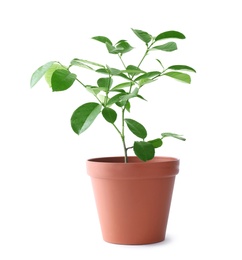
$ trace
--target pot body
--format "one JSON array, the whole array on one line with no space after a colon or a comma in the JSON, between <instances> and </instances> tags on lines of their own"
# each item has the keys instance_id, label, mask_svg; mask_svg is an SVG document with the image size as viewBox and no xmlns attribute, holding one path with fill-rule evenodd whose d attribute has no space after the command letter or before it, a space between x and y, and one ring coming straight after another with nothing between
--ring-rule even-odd
<instances>
[{"instance_id":1,"label":"pot body","mask_svg":"<svg viewBox=\"0 0 242 260\"><path fill-rule=\"evenodd\" d=\"M129 157L129 162L124 164L124 157L110 157L106 158L98 158L87 160L87 171L91 179L97 208L103 237L104 241L117 244L147 244L159 242L165 239L166 230L173 189L175 177L179 170L179 159L168 157L157 157L147 162L143 162L135 157Z\"/></svg>"}]
</instances>

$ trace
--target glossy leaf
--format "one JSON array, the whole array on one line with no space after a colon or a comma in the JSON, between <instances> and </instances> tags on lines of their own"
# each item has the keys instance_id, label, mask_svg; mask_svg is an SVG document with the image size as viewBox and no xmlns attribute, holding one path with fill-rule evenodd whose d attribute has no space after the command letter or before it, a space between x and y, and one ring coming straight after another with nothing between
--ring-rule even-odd
<instances>
[{"instance_id":1,"label":"glossy leaf","mask_svg":"<svg viewBox=\"0 0 242 260\"><path fill-rule=\"evenodd\" d=\"M106 121L110 123L114 123L115 122L117 118L117 114L116 111L111 108L106 107L102 110L102 114Z\"/></svg>"},{"instance_id":2,"label":"glossy leaf","mask_svg":"<svg viewBox=\"0 0 242 260\"><path fill-rule=\"evenodd\" d=\"M163 65L159 59L156 59L156 61L160 64L164 71L164 66Z\"/></svg>"},{"instance_id":3,"label":"glossy leaf","mask_svg":"<svg viewBox=\"0 0 242 260\"><path fill-rule=\"evenodd\" d=\"M144 31L135 29L132 29L132 30L136 35L138 37L143 41L146 43L149 43L151 41L152 37L151 35Z\"/></svg>"},{"instance_id":4,"label":"glossy leaf","mask_svg":"<svg viewBox=\"0 0 242 260\"><path fill-rule=\"evenodd\" d=\"M107 101L106 100L106 95L100 94L97 95L97 96L101 103L104 104L105 102L105 106Z\"/></svg>"},{"instance_id":5,"label":"glossy leaf","mask_svg":"<svg viewBox=\"0 0 242 260\"><path fill-rule=\"evenodd\" d=\"M91 94L96 95L102 90L96 86L87 85L86 88Z\"/></svg>"},{"instance_id":6,"label":"glossy leaf","mask_svg":"<svg viewBox=\"0 0 242 260\"><path fill-rule=\"evenodd\" d=\"M168 31L164 32L158 35L155 39L155 41L166 39L170 38L185 39L185 35L177 31Z\"/></svg>"},{"instance_id":7,"label":"glossy leaf","mask_svg":"<svg viewBox=\"0 0 242 260\"><path fill-rule=\"evenodd\" d=\"M99 68L101 69L97 69L96 72L101 73L108 75L119 76L124 78L128 80L130 80L130 78L123 73L121 73L123 72L119 70L114 68Z\"/></svg>"},{"instance_id":8,"label":"glossy leaf","mask_svg":"<svg viewBox=\"0 0 242 260\"><path fill-rule=\"evenodd\" d=\"M111 86L113 81L112 78L99 78L97 82L98 86L103 90L106 92L110 89Z\"/></svg>"},{"instance_id":9,"label":"glossy leaf","mask_svg":"<svg viewBox=\"0 0 242 260\"><path fill-rule=\"evenodd\" d=\"M70 87L71 87L74 82L76 78L76 75L65 69L57 69L59 70L55 70L52 76L51 81L51 86L53 91L62 91L66 90Z\"/></svg>"},{"instance_id":10,"label":"glossy leaf","mask_svg":"<svg viewBox=\"0 0 242 260\"><path fill-rule=\"evenodd\" d=\"M120 101L115 103L118 107L124 107L125 105L125 109L129 112L130 112L130 109L131 105L129 101L124 101L126 102Z\"/></svg>"},{"instance_id":11,"label":"glossy leaf","mask_svg":"<svg viewBox=\"0 0 242 260\"><path fill-rule=\"evenodd\" d=\"M121 72L121 70L114 68L108 67L109 74L112 75L116 76L120 74Z\"/></svg>"},{"instance_id":12,"label":"glossy leaf","mask_svg":"<svg viewBox=\"0 0 242 260\"><path fill-rule=\"evenodd\" d=\"M111 45L112 45L112 43L110 39L104 36L95 36L91 38L95 40L96 40L105 44L108 43Z\"/></svg>"},{"instance_id":13,"label":"glossy leaf","mask_svg":"<svg viewBox=\"0 0 242 260\"><path fill-rule=\"evenodd\" d=\"M118 74L120 75L116 75L126 79L130 81L131 79L123 73Z\"/></svg>"},{"instance_id":14,"label":"glossy leaf","mask_svg":"<svg viewBox=\"0 0 242 260\"><path fill-rule=\"evenodd\" d=\"M120 101L127 101L132 98L137 97L139 89L137 88L135 88L132 92L127 94L123 94L121 98L120 97Z\"/></svg>"},{"instance_id":15,"label":"glossy leaf","mask_svg":"<svg viewBox=\"0 0 242 260\"><path fill-rule=\"evenodd\" d=\"M153 159L155 154L155 149L151 143L142 141L138 142L136 142L138 141L134 142L134 146L133 149L135 154L139 159L143 161L147 161Z\"/></svg>"},{"instance_id":16,"label":"glossy leaf","mask_svg":"<svg viewBox=\"0 0 242 260\"><path fill-rule=\"evenodd\" d=\"M86 103L76 109L72 115L71 120L71 125L73 130L76 134L80 134L90 127L90 126L101 111L102 106L100 104L92 102L88 103Z\"/></svg>"},{"instance_id":17,"label":"glossy leaf","mask_svg":"<svg viewBox=\"0 0 242 260\"><path fill-rule=\"evenodd\" d=\"M98 63L82 59L80 59L76 58L72 60L71 63L72 65L73 62L76 63L80 62L81 63L92 65L99 67L104 67L104 66Z\"/></svg>"},{"instance_id":18,"label":"glossy leaf","mask_svg":"<svg viewBox=\"0 0 242 260\"><path fill-rule=\"evenodd\" d=\"M154 139L149 141L148 142L152 144L154 148L158 148L162 146L163 142L162 142L161 138L156 138L158 139Z\"/></svg>"},{"instance_id":19,"label":"glossy leaf","mask_svg":"<svg viewBox=\"0 0 242 260\"><path fill-rule=\"evenodd\" d=\"M71 61L71 65L73 66L77 66L92 70L95 70L93 68L88 65L84 63L80 60L76 59L74 59Z\"/></svg>"},{"instance_id":20,"label":"glossy leaf","mask_svg":"<svg viewBox=\"0 0 242 260\"><path fill-rule=\"evenodd\" d=\"M118 90L128 87L129 87L133 84L130 82L123 82L125 83L121 83L112 88L112 91Z\"/></svg>"},{"instance_id":21,"label":"glossy leaf","mask_svg":"<svg viewBox=\"0 0 242 260\"><path fill-rule=\"evenodd\" d=\"M147 78L142 78L144 79L140 79L139 82L139 86L141 87L147 84L152 83L155 81L155 80Z\"/></svg>"},{"instance_id":22,"label":"glossy leaf","mask_svg":"<svg viewBox=\"0 0 242 260\"><path fill-rule=\"evenodd\" d=\"M128 65L130 66L127 66L126 70L123 70L122 72L130 74L132 76L137 75L143 73L144 73L146 72L140 69L140 68L133 65Z\"/></svg>"},{"instance_id":23,"label":"glossy leaf","mask_svg":"<svg viewBox=\"0 0 242 260\"><path fill-rule=\"evenodd\" d=\"M125 103L125 108L129 113L130 111L131 105L129 101L128 101L126 102Z\"/></svg>"},{"instance_id":24,"label":"glossy leaf","mask_svg":"<svg viewBox=\"0 0 242 260\"><path fill-rule=\"evenodd\" d=\"M140 138L145 139L147 135L147 132L144 126L138 122L132 119L125 119L125 121L130 131L135 135Z\"/></svg>"},{"instance_id":25,"label":"glossy leaf","mask_svg":"<svg viewBox=\"0 0 242 260\"><path fill-rule=\"evenodd\" d=\"M177 46L175 42L169 42L167 43L166 43L162 45L155 46L152 48L150 49L153 50L160 50L164 51L169 52L177 50Z\"/></svg>"},{"instance_id":26,"label":"glossy leaf","mask_svg":"<svg viewBox=\"0 0 242 260\"><path fill-rule=\"evenodd\" d=\"M162 74L173 78L186 83L190 84L191 82L191 78L188 74L174 71L170 71L172 72L163 73L165 74Z\"/></svg>"},{"instance_id":27,"label":"glossy leaf","mask_svg":"<svg viewBox=\"0 0 242 260\"><path fill-rule=\"evenodd\" d=\"M30 82L30 86L33 87L45 74L55 62L54 61L50 61L52 62L49 62L38 68L32 75Z\"/></svg>"},{"instance_id":28,"label":"glossy leaf","mask_svg":"<svg viewBox=\"0 0 242 260\"><path fill-rule=\"evenodd\" d=\"M137 97L145 101L147 101L143 96L139 95L137 95Z\"/></svg>"},{"instance_id":29,"label":"glossy leaf","mask_svg":"<svg viewBox=\"0 0 242 260\"><path fill-rule=\"evenodd\" d=\"M196 72L194 68L193 70L193 68L186 65L174 65L169 67L166 69L179 70L185 70L189 71Z\"/></svg>"},{"instance_id":30,"label":"glossy leaf","mask_svg":"<svg viewBox=\"0 0 242 260\"><path fill-rule=\"evenodd\" d=\"M183 141L187 140L183 137L181 136L183 135L179 135L174 133L166 132L167 133L162 133L161 135L163 138L168 137L172 137Z\"/></svg>"},{"instance_id":31,"label":"glossy leaf","mask_svg":"<svg viewBox=\"0 0 242 260\"><path fill-rule=\"evenodd\" d=\"M121 97L125 94L122 93L120 93L116 95L109 99L107 103L107 107L108 105L109 107L114 104L120 101Z\"/></svg>"},{"instance_id":32,"label":"glossy leaf","mask_svg":"<svg viewBox=\"0 0 242 260\"><path fill-rule=\"evenodd\" d=\"M114 46L107 42L106 45L107 49L110 54L117 54L121 53L123 49L118 47L114 47Z\"/></svg>"},{"instance_id":33,"label":"glossy leaf","mask_svg":"<svg viewBox=\"0 0 242 260\"><path fill-rule=\"evenodd\" d=\"M51 67L49 68L45 74L45 79L49 86L51 87L51 79L54 72L55 71L58 69L64 69L62 68L67 69L65 68L59 63L53 63Z\"/></svg>"},{"instance_id":34,"label":"glossy leaf","mask_svg":"<svg viewBox=\"0 0 242 260\"><path fill-rule=\"evenodd\" d=\"M109 74L109 70L108 72L107 68L99 68L101 69L97 69L96 72L101 73L108 75Z\"/></svg>"},{"instance_id":35,"label":"glossy leaf","mask_svg":"<svg viewBox=\"0 0 242 260\"><path fill-rule=\"evenodd\" d=\"M123 40L121 41L120 41L116 44L116 48L121 50L118 52L122 54L125 53L126 53L132 50L133 48L127 41Z\"/></svg>"},{"instance_id":36,"label":"glossy leaf","mask_svg":"<svg viewBox=\"0 0 242 260\"><path fill-rule=\"evenodd\" d=\"M160 75L162 73L158 71L150 71L152 72L148 72L141 75L136 78L135 81L137 81L143 79L151 79L155 77Z\"/></svg>"}]
</instances>

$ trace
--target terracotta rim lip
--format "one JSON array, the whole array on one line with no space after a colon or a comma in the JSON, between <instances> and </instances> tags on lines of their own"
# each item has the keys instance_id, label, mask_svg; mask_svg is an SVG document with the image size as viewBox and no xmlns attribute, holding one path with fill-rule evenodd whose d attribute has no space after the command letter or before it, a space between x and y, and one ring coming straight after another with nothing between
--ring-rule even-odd
<instances>
[{"instance_id":1,"label":"terracotta rim lip","mask_svg":"<svg viewBox=\"0 0 242 260\"><path fill-rule=\"evenodd\" d=\"M179 159L172 157L168 157L158 156L147 162L140 161L136 156L132 156L128 158L133 162L126 163L122 162L124 157L105 157L89 159L86 164L87 170L88 175L94 178L103 179L129 180L140 179L156 179L169 177L173 177L178 174L179 170Z\"/></svg>"},{"instance_id":2,"label":"terracotta rim lip","mask_svg":"<svg viewBox=\"0 0 242 260\"><path fill-rule=\"evenodd\" d=\"M138 157L134 156L129 156L128 159L132 161L128 161L128 163L124 163L124 157L122 156L111 156L109 157L103 157L91 158L87 160L87 163L91 163L110 164L125 164L129 165L140 164L146 164L165 163L172 163L176 162L179 163L179 159L174 157L162 156L156 156L151 160L145 162L140 160Z\"/></svg>"}]
</instances>

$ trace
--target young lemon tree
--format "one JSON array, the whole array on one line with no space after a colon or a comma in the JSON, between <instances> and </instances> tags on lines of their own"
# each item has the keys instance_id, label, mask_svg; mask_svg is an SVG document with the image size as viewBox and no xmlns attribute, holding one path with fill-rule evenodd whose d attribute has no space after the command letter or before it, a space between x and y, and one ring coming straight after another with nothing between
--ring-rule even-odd
<instances>
[{"instance_id":1,"label":"young lemon tree","mask_svg":"<svg viewBox=\"0 0 242 260\"><path fill-rule=\"evenodd\" d=\"M51 61L38 68L32 75L30 84L32 88L44 75L47 82L54 92L67 90L76 82L80 84L93 95L94 101L82 104L73 113L71 117L71 126L74 132L79 135L89 128L100 113L106 121L113 126L114 130L118 133L122 142L124 154L124 161L128 163L128 150L133 149L135 155L143 161L151 160L155 155L155 150L163 145L163 139L167 137L172 137L184 141L186 140L183 136L173 133L167 132L152 140L147 140L147 129L139 122L130 117L126 117L127 112L130 112L131 106L131 101L136 98L146 100L141 94L141 89L146 85L154 82L164 76L168 77L190 84L191 80L191 76L183 71L196 72L192 67L185 65L173 65L165 68L159 59L154 60L159 64L160 70L142 70L141 66L144 60L151 51L158 51L171 52L177 50L177 43L169 39L185 39L185 35L177 31L167 31L154 36L142 30L132 29L135 35L142 41L145 46L145 50L137 64L130 64L124 61L123 56L134 49L127 40L121 40L114 44L110 39L104 36L96 36L91 38L105 45L109 54L114 55L120 60L121 68L115 68L84 59L74 58L67 67L58 61ZM70 70L75 66L90 70L102 76L98 78L95 86L85 83ZM137 138L131 146L127 146L125 137L126 129L129 129ZM121 83L115 83L116 78L122 78ZM118 115L121 118L119 126L117 122Z\"/></svg>"}]
</instances>

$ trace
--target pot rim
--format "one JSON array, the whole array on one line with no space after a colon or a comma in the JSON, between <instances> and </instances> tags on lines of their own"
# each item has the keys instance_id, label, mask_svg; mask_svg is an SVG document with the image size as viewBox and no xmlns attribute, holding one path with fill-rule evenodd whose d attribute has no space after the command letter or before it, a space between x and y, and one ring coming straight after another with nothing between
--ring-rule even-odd
<instances>
[{"instance_id":1,"label":"pot rim","mask_svg":"<svg viewBox=\"0 0 242 260\"><path fill-rule=\"evenodd\" d=\"M124 163L124 156L118 156L116 157L107 157L93 158L86 161L87 171L88 175L94 178L103 179L121 179L125 180L130 179L156 179L170 177L174 177L179 171L179 159L172 157L156 156L151 160L144 162L134 156L130 156L129 159L132 161L128 163Z\"/></svg>"},{"instance_id":2,"label":"pot rim","mask_svg":"<svg viewBox=\"0 0 242 260\"><path fill-rule=\"evenodd\" d=\"M135 156L129 156L128 159L128 163L125 163L124 160L124 156L112 156L108 157L101 157L91 158L87 159L87 162L94 163L101 163L101 164L105 163L126 164L143 164L141 163L147 164L152 163L152 164L156 163L167 162L179 162L179 159L174 157L162 156L156 156L152 159L144 162L137 157Z\"/></svg>"}]
</instances>

